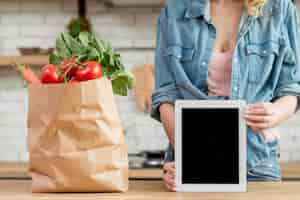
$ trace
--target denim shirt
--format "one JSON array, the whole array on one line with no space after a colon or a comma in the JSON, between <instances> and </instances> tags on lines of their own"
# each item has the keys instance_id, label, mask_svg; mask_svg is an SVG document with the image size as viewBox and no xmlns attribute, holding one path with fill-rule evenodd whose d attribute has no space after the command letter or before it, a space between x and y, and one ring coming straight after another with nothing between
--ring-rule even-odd
<instances>
[{"instance_id":1,"label":"denim shirt","mask_svg":"<svg viewBox=\"0 0 300 200\"><path fill-rule=\"evenodd\" d=\"M263 102L271 102L280 97L288 95L300 97L300 40L296 9L290 0L268 0L259 16L251 16L247 14L243 17L233 55L231 81L231 91L229 99L235 100L242 99L248 103ZM208 66L216 38L216 29L210 19L209 12L207 12L208 0L170 0L160 14L158 21L157 44L155 58L155 76L156 80L155 91L152 97L152 107L151 116L160 121L159 106L163 103L173 103L178 99L213 99L214 97L208 95L207 79L208 75ZM249 170L266 161L273 159L274 152L278 151L278 142L270 144L265 142L261 135L247 127L247 165ZM201 121L198 129L201 131Z\"/></svg>"}]
</instances>

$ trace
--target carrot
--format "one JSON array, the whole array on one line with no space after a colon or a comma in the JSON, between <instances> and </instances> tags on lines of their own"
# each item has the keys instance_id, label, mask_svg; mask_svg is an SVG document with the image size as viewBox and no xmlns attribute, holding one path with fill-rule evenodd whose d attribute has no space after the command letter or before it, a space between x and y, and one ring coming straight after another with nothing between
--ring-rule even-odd
<instances>
[{"instance_id":1,"label":"carrot","mask_svg":"<svg viewBox=\"0 0 300 200\"><path fill-rule=\"evenodd\" d=\"M31 68L25 65L16 63L13 65L15 65L17 70L21 73L22 78L29 83L41 83L40 79L37 77Z\"/></svg>"}]
</instances>

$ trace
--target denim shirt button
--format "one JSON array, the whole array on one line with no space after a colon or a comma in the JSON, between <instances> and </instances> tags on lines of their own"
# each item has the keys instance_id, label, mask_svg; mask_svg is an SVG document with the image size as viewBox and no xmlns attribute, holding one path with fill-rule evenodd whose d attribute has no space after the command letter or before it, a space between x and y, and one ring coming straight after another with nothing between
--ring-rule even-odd
<instances>
[{"instance_id":1,"label":"denim shirt button","mask_svg":"<svg viewBox=\"0 0 300 200\"><path fill-rule=\"evenodd\" d=\"M206 66L206 62L202 62L202 66Z\"/></svg>"},{"instance_id":2,"label":"denim shirt button","mask_svg":"<svg viewBox=\"0 0 300 200\"><path fill-rule=\"evenodd\" d=\"M234 89L234 91L238 91L238 87L235 86Z\"/></svg>"}]
</instances>

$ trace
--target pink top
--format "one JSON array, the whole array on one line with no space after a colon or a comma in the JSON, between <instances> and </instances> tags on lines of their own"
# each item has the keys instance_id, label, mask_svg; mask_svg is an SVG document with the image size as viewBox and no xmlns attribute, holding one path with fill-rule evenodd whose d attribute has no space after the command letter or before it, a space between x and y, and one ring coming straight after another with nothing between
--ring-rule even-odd
<instances>
[{"instance_id":1,"label":"pink top","mask_svg":"<svg viewBox=\"0 0 300 200\"><path fill-rule=\"evenodd\" d=\"M208 94L211 96L230 96L231 78L232 59L233 53L232 51L228 51L226 52L213 52L212 55L210 63L208 69L208 82L207 80L208 88Z\"/></svg>"},{"instance_id":2,"label":"pink top","mask_svg":"<svg viewBox=\"0 0 300 200\"><path fill-rule=\"evenodd\" d=\"M233 52L231 51L227 51L229 52L213 52L212 55L210 63L208 69L208 94L211 96L230 96L231 81L232 61ZM280 134L276 128L272 128L274 129L266 129L261 131L261 133L265 141L265 142L269 142L280 139Z\"/></svg>"}]
</instances>

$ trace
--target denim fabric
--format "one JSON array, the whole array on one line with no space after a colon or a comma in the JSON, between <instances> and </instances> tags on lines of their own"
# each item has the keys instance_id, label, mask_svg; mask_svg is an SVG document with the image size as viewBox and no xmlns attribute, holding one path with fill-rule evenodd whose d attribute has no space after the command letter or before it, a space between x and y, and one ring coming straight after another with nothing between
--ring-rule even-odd
<instances>
[{"instance_id":1,"label":"denim fabric","mask_svg":"<svg viewBox=\"0 0 300 200\"><path fill-rule=\"evenodd\" d=\"M244 15L237 38L237 42L233 55L231 82L231 94L229 98L233 100L242 99L248 103L263 102L271 102L280 97L288 95L300 96L300 67L299 62L300 40L296 9L290 0L268 0L262 11L260 16L252 16ZM208 66L216 37L216 29L211 21L208 11L208 0L170 0L162 11L158 21L157 44L155 58L155 72L156 80L155 91L152 97L152 109L151 116L160 121L159 106L163 103L173 103L178 99L209 99L207 82ZM264 141L261 135L249 128L247 128L247 165L249 170L258 167L263 163L273 162L272 146ZM274 168L265 166L262 170L267 174L269 170L274 172ZM280 168L272 175L276 178L280 178ZM274 145L278 148L278 144Z\"/></svg>"}]
</instances>

